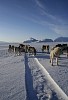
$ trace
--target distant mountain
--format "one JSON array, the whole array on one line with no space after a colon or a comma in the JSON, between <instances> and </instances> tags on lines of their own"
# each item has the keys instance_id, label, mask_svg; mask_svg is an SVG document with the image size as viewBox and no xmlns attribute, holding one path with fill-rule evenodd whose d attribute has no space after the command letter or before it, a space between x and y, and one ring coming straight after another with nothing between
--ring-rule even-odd
<instances>
[{"instance_id":1,"label":"distant mountain","mask_svg":"<svg viewBox=\"0 0 68 100\"><path fill-rule=\"evenodd\" d=\"M0 41L0 43L6 43L4 41Z\"/></svg>"},{"instance_id":2,"label":"distant mountain","mask_svg":"<svg viewBox=\"0 0 68 100\"><path fill-rule=\"evenodd\" d=\"M55 39L54 42L68 42L68 37L59 37Z\"/></svg>"},{"instance_id":3,"label":"distant mountain","mask_svg":"<svg viewBox=\"0 0 68 100\"><path fill-rule=\"evenodd\" d=\"M0 40L0 44L4 44L5 42L5 44L9 42L1 41Z\"/></svg>"},{"instance_id":4,"label":"distant mountain","mask_svg":"<svg viewBox=\"0 0 68 100\"><path fill-rule=\"evenodd\" d=\"M44 39L42 40L38 41L40 42L53 42L53 40L51 39Z\"/></svg>"},{"instance_id":5,"label":"distant mountain","mask_svg":"<svg viewBox=\"0 0 68 100\"><path fill-rule=\"evenodd\" d=\"M31 37L30 39L23 42L23 43L27 43L35 42L39 41Z\"/></svg>"}]
</instances>

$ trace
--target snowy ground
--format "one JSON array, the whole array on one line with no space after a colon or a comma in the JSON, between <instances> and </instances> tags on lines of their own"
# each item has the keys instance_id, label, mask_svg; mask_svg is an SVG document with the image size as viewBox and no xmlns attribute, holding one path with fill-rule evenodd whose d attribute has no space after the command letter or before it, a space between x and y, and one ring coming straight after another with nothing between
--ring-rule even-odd
<instances>
[{"instance_id":1,"label":"snowy ground","mask_svg":"<svg viewBox=\"0 0 68 100\"><path fill-rule=\"evenodd\" d=\"M49 54L43 53L41 53L41 48L42 44L36 43L37 44L31 44L32 46L34 45L36 48L38 52L36 56L35 57L31 55L25 54L24 53L20 56L16 56L13 54L9 54L7 50L8 48L8 46L1 45L0 48L0 100L68 100L68 68L68 58L66 58L66 55L61 55L61 58L59 58L59 66L56 66L54 62L54 66L51 66L49 62ZM49 45L52 46L56 44L52 43Z\"/></svg>"}]
</instances>

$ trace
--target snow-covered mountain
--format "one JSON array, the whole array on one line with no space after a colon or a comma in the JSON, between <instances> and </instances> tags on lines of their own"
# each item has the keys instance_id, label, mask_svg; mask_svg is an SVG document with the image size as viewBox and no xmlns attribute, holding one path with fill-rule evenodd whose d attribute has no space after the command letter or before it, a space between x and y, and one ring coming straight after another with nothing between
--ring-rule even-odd
<instances>
[{"instance_id":1,"label":"snow-covered mountain","mask_svg":"<svg viewBox=\"0 0 68 100\"><path fill-rule=\"evenodd\" d=\"M37 40L36 39L31 37L30 39L23 42L24 43L29 43L39 41Z\"/></svg>"},{"instance_id":2,"label":"snow-covered mountain","mask_svg":"<svg viewBox=\"0 0 68 100\"><path fill-rule=\"evenodd\" d=\"M68 37L59 37L55 39L54 42L68 42Z\"/></svg>"},{"instance_id":3,"label":"snow-covered mountain","mask_svg":"<svg viewBox=\"0 0 68 100\"><path fill-rule=\"evenodd\" d=\"M40 42L53 42L53 40L51 39L44 39L42 40L38 41Z\"/></svg>"},{"instance_id":4,"label":"snow-covered mountain","mask_svg":"<svg viewBox=\"0 0 68 100\"><path fill-rule=\"evenodd\" d=\"M53 42L53 40L52 39L48 39L38 40L34 38L31 37L29 40L24 41L24 43L28 43L35 42Z\"/></svg>"}]
</instances>

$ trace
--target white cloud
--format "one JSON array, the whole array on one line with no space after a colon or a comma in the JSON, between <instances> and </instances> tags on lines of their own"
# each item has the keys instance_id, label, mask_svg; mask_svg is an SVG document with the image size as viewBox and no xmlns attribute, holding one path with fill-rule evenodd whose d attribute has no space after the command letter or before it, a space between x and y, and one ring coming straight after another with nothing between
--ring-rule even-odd
<instances>
[{"instance_id":1,"label":"white cloud","mask_svg":"<svg viewBox=\"0 0 68 100\"><path fill-rule=\"evenodd\" d=\"M65 26L61 25L57 25L59 26L55 25L53 28L52 26L52 30L56 33L62 36L68 36L68 26L63 25Z\"/></svg>"},{"instance_id":2,"label":"white cloud","mask_svg":"<svg viewBox=\"0 0 68 100\"><path fill-rule=\"evenodd\" d=\"M39 0L35 0L36 4L41 8L44 9L44 7Z\"/></svg>"},{"instance_id":3,"label":"white cloud","mask_svg":"<svg viewBox=\"0 0 68 100\"><path fill-rule=\"evenodd\" d=\"M48 10L39 0L35 0L36 2L36 3L40 9L40 13L41 15L49 18L49 20L53 20L51 21L57 23L61 24L63 22L62 19L57 18L57 17L52 14L48 12Z\"/></svg>"}]
</instances>

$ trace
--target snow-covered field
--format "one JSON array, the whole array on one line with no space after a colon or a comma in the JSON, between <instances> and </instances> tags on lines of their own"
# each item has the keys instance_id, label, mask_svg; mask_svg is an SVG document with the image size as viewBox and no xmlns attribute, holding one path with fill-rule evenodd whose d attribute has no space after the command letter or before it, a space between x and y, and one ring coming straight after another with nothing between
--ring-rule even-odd
<instances>
[{"instance_id":1,"label":"snow-covered field","mask_svg":"<svg viewBox=\"0 0 68 100\"><path fill-rule=\"evenodd\" d=\"M37 50L37 54L36 56L30 55L24 53L20 56L15 56L13 53L11 54L8 53L8 45L1 44L0 47L0 100L68 100L68 59L65 54L60 56L59 61L59 66L56 66L55 62L53 67L52 67L49 61L49 54L41 52L41 48L44 43L31 43L30 45L34 46ZM50 47L54 46L55 45L54 41L53 43L49 43Z\"/></svg>"}]
</instances>

